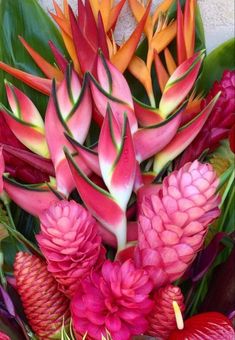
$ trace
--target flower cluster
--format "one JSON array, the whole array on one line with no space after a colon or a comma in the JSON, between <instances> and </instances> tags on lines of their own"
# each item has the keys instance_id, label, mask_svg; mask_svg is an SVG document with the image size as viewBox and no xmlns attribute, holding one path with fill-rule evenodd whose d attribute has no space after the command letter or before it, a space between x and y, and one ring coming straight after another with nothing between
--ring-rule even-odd
<instances>
[{"instance_id":1,"label":"flower cluster","mask_svg":"<svg viewBox=\"0 0 235 340\"><path fill-rule=\"evenodd\" d=\"M65 0L63 10L54 2L55 12L51 14L60 31L64 46L63 54L51 40L49 45L56 64L51 64L21 36L21 42L41 71L38 75L28 73L0 61L0 68L33 88L44 103L44 95L48 96L45 114L20 85L5 80L6 99L0 106L0 193L8 215L0 224L6 237L17 239L14 254L14 278L8 278L20 296L28 323L38 339L97 339L130 340L133 336L148 335L164 340L173 339L198 338L198 334L205 334L205 339L233 339L234 333L229 318L219 313L198 314L184 321L183 311L196 310L198 299L189 304L192 292L197 288L195 283L217 256L203 248L210 225L219 215L229 189L224 191L222 199L219 194L220 184L231 183L229 170L220 181L212 165L198 158L206 151L213 152L222 139L227 138L234 123L234 72L226 71L205 98L201 98L196 82L201 74L205 52L198 46L197 13L196 0L177 1L165 0L151 13L149 3L145 5L137 0L128 1L138 24L131 36L120 47L112 34L125 0L114 5L110 1L78 0L78 17ZM24 217L25 211L37 220L39 229L34 240L22 235L18 226L20 218L12 218L9 205L11 199ZM0 281L6 289L7 284L4 274L5 268L7 275L12 264L4 261L0 246ZM6 290L2 288L3 299L11 316L14 309ZM26 333L24 324L14 310L15 323ZM203 259L203 252L210 255L200 269L195 260ZM143 32L147 38L138 48ZM185 300L181 290L183 286L187 296ZM9 338L0 332L0 338ZM143 49L145 58L140 57Z\"/></svg>"}]
</instances>

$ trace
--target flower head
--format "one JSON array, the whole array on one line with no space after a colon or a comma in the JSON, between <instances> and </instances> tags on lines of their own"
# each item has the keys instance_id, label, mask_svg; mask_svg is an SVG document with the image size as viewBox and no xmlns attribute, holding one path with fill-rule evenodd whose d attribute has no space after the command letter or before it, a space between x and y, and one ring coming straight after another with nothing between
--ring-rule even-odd
<instances>
[{"instance_id":1,"label":"flower head","mask_svg":"<svg viewBox=\"0 0 235 340\"><path fill-rule=\"evenodd\" d=\"M219 199L216 194L216 190L218 183L218 179L210 164L202 164L195 160L193 163L188 163L178 171L175 171L165 178L161 188L158 193L144 196L140 205L138 246L136 250L136 264L143 267L148 270L157 287L164 285L181 277L202 246L208 228L208 224L220 214L218 209Z\"/></svg>"},{"instance_id":2,"label":"flower head","mask_svg":"<svg viewBox=\"0 0 235 340\"><path fill-rule=\"evenodd\" d=\"M76 293L71 302L71 308L73 323L76 332L84 333L87 331L88 335L96 339L100 339L102 334L105 335L107 329L110 333L113 340L126 340L130 339L131 335L137 335L145 332L148 326L146 315L152 310L152 302L149 297L149 294L152 289L152 284L149 279L148 275L143 269L136 269L132 261L128 260L122 264L118 262L111 262L107 260L103 265L102 270L100 274L95 273L82 282L82 286Z\"/></svg>"},{"instance_id":3,"label":"flower head","mask_svg":"<svg viewBox=\"0 0 235 340\"><path fill-rule=\"evenodd\" d=\"M37 237L41 250L47 260L48 264L47 268L53 275L60 284L61 289L69 296L73 295L81 280L93 270L100 266L104 259L104 250L101 244L101 238L98 233L98 224L95 219L91 216L85 208L73 201L60 201L52 204L49 209L44 211L40 218L41 224L41 232Z\"/></svg>"}]
</instances>

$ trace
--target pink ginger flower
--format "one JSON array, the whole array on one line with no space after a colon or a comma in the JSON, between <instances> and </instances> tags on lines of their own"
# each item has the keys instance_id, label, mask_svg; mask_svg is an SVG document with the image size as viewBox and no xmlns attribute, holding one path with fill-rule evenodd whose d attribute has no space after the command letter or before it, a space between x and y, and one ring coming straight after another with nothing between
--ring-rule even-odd
<instances>
[{"instance_id":1,"label":"pink ginger flower","mask_svg":"<svg viewBox=\"0 0 235 340\"><path fill-rule=\"evenodd\" d=\"M163 340L167 339L172 331L177 328L174 310L173 307L173 301L177 302L182 313L185 309L184 302L184 298L180 289L180 288L172 285L168 285L162 288L161 288L155 292L153 299L155 304L148 318L149 322L149 327L147 333L149 335L154 336Z\"/></svg>"},{"instance_id":2,"label":"pink ginger flower","mask_svg":"<svg viewBox=\"0 0 235 340\"><path fill-rule=\"evenodd\" d=\"M41 232L37 237L40 248L48 263L47 268L53 275L60 285L60 289L68 296L71 297L79 286L81 280L91 272L89 271L98 269L104 261L105 253L104 249L101 243L101 237L98 233L98 224L85 208L73 201L67 201L54 202L40 217L41 225Z\"/></svg>"},{"instance_id":3,"label":"pink ginger flower","mask_svg":"<svg viewBox=\"0 0 235 340\"><path fill-rule=\"evenodd\" d=\"M136 269L131 259L121 264L118 262L110 262L108 259L103 265L101 273L95 273L86 278L81 284L81 288L76 293L71 302L71 310L74 329L78 333L84 334L86 332L91 338L100 340L102 335L106 334L107 329L110 333L113 340L130 340L132 335L138 335L145 332L148 327L148 322L146 319L147 314L151 311L153 304L149 296L153 286L147 273L142 269Z\"/></svg>"},{"instance_id":4,"label":"pink ginger flower","mask_svg":"<svg viewBox=\"0 0 235 340\"><path fill-rule=\"evenodd\" d=\"M180 278L191 263L202 246L208 229L208 224L219 215L218 205L220 200L216 194L216 190L219 181L211 165L199 163L197 160L192 163L187 163L179 171L175 171L165 178L160 191L157 187L156 194L146 194L140 203L140 211L138 221L139 226L138 235L138 246L136 249L135 256L136 266L145 268L149 272L156 286L160 287Z\"/></svg>"}]
</instances>

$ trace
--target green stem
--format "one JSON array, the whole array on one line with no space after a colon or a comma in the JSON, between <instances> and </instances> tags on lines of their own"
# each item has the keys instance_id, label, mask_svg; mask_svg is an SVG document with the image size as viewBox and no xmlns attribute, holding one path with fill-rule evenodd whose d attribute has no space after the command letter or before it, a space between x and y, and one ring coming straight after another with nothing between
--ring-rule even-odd
<instances>
[{"instance_id":1,"label":"green stem","mask_svg":"<svg viewBox=\"0 0 235 340\"><path fill-rule=\"evenodd\" d=\"M5 207L8 215L11 226L15 231L16 229L16 227L12 216L9 203L5 203Z\"/></svg>"},{"instance_id":2,"label":"green stem","mask_svg":"<svg viewBox=\"0 0 235 340\"><path fill-rule=\"evenodd\" d=\"M235 191L235 187L233 187L232 190L231 194L227 203L224 211L222 215L222 219L223 220L219 221L219 226L218 231L227 231L224 228L224 224L227 216L229 212L230 208L231 205L233 200Z\"/></svg>"},{"instance_id":3,"label":"green stem","mask_svg":"<svg viewBox=\"0 0 235 340\"><path fill-rule=\"evenodd\" d=\"M200 299L202 292L206 282L206 279L207 275L203 277L202 281L201 281L197 292L196 293L195 299L192 306L191 310L190 315L194 315L197 308L198 303Z\"/></svg>"}]
</instances>

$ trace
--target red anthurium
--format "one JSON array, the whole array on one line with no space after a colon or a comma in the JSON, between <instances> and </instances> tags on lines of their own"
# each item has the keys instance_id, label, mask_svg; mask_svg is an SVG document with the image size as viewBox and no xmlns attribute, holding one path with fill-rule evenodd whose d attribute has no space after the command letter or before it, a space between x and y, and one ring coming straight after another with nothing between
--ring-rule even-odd
<instances>
[{"instance_id":1,"label":"red anthurium","mask_svg":"<svg viewBox=\"0 0 235 340\"><path fill-rule=\"evenodd\" d=\"M226 340L233 340L235 334L232 326L229 319L221 313L213 312L204 313L196 315L188 319L184 323L179 309L176 302L174 306L178 329L173 331L170 335L168 339L169 340L217 340L221 339Z\"/></svg>"}]
</instances>

